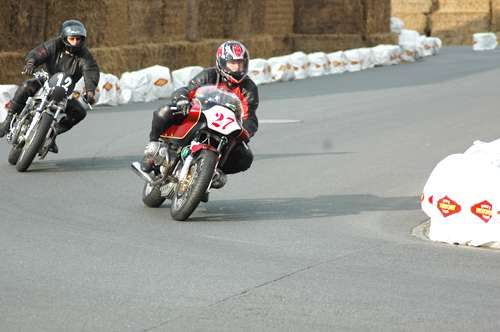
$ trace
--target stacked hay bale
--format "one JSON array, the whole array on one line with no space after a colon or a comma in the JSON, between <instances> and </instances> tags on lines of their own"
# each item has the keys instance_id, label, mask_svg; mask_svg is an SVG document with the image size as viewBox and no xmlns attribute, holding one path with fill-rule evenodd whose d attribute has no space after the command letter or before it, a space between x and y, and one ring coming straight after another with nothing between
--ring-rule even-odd
<instances>
[{"instance_id":1,"label":"stacked hay bale","mask_svg":"<svg viewBox=\"0 0 500 332\"><path fill-rule=\"evenodd\" d=\"M440 38L444 45L472 45L472 35L475 33L494 32L498 35L500 30L500 0L391 0L391 17L396 17L400 19L404 22L404 28L417 31L421 34Z\"/></svg>"},{"instance_id":2,"label":"stacked hay bale","mask_svg":"<svg viewBox=\"0 0 500 332\"><path fill-rule=\"evenodd\" d=\"M432 35L441 39L444 45L472 45L472 34L480 32L490 32L491 12L490 0L440 0L438 10L431 14L432 24Z\"/></svg>"},{"instance_id":3,"label":"stacked hay bale","mask_svg":"<svg viewBox=\"0 0 500 332\"><path fill-rule=\"evenodd\" d=\"M348 49L370 46L375 46L382 43L398 43L390 34L390 26L389 22L390 12L390 2L370 0L364 1L351 1L347 0L341 1L327 0L321 1L295 0L294 29L294 50L309 53L322 51L328 53Z\"/></svg>"},{"instance_id":4,"label":"stacked hay bale","mask_svg":"<svg viewBox=\"0 0 500 332\"><path fill-rule=\"evenodd\" d=\"M389 32L390 0L319 0L312 2L308 0L150 0L146 1L124 0L88 0L69 5L65 0L4 0L0 32L0 84L19 84L27 78L20 75L27 53L42 42L58 36L61 24L66 20L75 19L80 21L86 26L88 33L87 44L98 61L101 71L119 76L126 71L134 71L156 65L166 66L173 70L188 66L214 66L214 55L217 48L224 40L233 39L243 42L249 50L252 58L268 58L300 51L308 53L317 52L331 52L386 43L398 43Z\"/></svg>"},{"instance_id":5,"label":"stacked hay bale","mask_svg":"<svg viewBox=\"0 0 500 332\"><path fill-rule=\"evenodd\" d=\"M391 0L391 17L395 17L401 19L404 23L404 28L406 29L418 31L421 35L424 34L429 35L432 28L432 23L429 16L438 8L438 0Z\"/></svg>"}]
</instances>

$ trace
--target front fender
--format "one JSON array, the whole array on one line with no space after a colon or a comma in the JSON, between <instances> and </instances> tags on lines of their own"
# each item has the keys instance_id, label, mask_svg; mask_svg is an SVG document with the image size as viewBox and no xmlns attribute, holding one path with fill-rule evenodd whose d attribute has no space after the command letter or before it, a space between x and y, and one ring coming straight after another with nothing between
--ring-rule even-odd
<instances>
[{"instance_id":1,"label":"front fender","mask_svg":"<svg viewBox=\"0 0 500 332\"><path fill-rule=\"evenodd\" d=\"M191 147L191 152L194 153L195 153L203 149L211 150L219 154L219 153L216 149L209 145L201 144L196 144Z\"/></svg>"}]
</instances>

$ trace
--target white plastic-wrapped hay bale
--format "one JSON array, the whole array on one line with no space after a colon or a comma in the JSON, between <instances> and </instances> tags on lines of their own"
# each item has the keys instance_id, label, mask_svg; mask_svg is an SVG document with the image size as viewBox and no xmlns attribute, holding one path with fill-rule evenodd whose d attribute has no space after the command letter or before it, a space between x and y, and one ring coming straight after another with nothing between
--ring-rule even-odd
<instances>
[{"instance_id":1,"label":"white plastic-wrapped hay bale","mask_svg":"<svg viewBox=\"0 0 500 332\"><path fill-rule=\"evenodd\" d=\"M336 51L338 52L334 52L326 54L330 62L330 74L336 74L343 73L347 71L346 66L347 60L344 51Z\"/></svg>"},{"instance_id":2,"label":"white plastic-wrapped hay bale","mask_svg":"<svg viewBox=\"0 0 500 332\"><path fill-rule=\"evenodd\" d=\"M363 60L362 59L361 68L363 70L373 68L375 65L375 57L372 48L359 48L358 50L361 52Z\"/></svg>"},{"instance_id":3,"label":"white plastic-wrapped hay bale","mask_svg":"<svg viewBox=\"0 0 500 332\"><path fill-rule=\"evenodd\" d=\"M440 39L435 37L429 37L423 36L425 37L424 42L424 56L432 56L437 54L441 47Z\"/></svg>"},{"instance_id":4,"label":"white plastic-wrapped hay bale","mask_svg":"<svg viewBox=\"0 0 500 332\"><path fill-rule=\"evenodd\" d=\"M436 165L424 187L422 198L422 209L430 218L430 225L429 238L434 241L474 246L500 247L500 193L497 189L500 185L500 139L489 143L477 141L463 154L454 154L447 157Z\"/></svg>"},{"instance_id":5,"label":"white plastic-wrapped hay bale","mask_svg":"<svg viewBox=\"0 0 500 332\"><path fill-rule=\"evenodd\" d=\"M170 98L173 91L173 85L169 67L157 65L137 71L140 73L144 73L148 75L149 89L148 93L145 96L145 102L153 101L159 99L163 99Z\"/></svg>"},{"instance_id":6,"label":"white plastic-wrapped hay bale","mask_svg":"<svg viewBox=\"0 0 500 332\"><path fill-rule=\"evenodd\" d=\"M133 72L124 72L121 77L118 84L120 88L121 94L121 103L125 104L130 103L145 102L150 87L149 82L150 81L147 73Z\"/></svg>"},{"instance_id":7,"label":"white plastic-wrapped hay bale","mask_svg":"<svg viewBox=\"0 0 500 332\"><path fill-rule=\"evenodd\" d=\"M396 65L400 63L401 59L401 55L402 51L400 46L396 45L390 45L391 53L391 63L394 65Z\"/></svg>"},{"instance_id":8,"label":"white plastic-wrapped hay bale","mask_svg":"<svg viewBox=\"0 0 500 332\"><path fill-rule=\"evenodd\" d=\"M374 57L374 65L377 66L389 66L393 64L391 60L393 45L386 45L382 44L374 47L372 49Z\"/></svg>"},{"instance_id":9,"label":"white plastic-wrapped hay bale","mask_svg":"<svg viewBox=\"0 0 500 332\"><path fill-rule=\"evenodd\" d=\"M423 47L420 41L419 42L420 34L415 30L411 30L403 29L399 35L399 39L398 44L401 48L401 59L405 61L416 61L419 57L423 56Z\"/></svg>"},{"instance_id":10,"label":"white plastic-wrapped hay bale","mask_svg":"<svg viewBox=\"0 0 500 332\"><path fill-rule=\"evenodd\" d=\"M329 61L328 58L324 52L317 52L313 53L307 54L311 64L309 71L309 76L314 77L322 76L325 75L329 74L329 69L330 69L328 65Z\"/></svg>"},{"instance_id":11,"label":"white plastic-wrapped hay bale","mask_svg":"<svg viewBox=\"0 0 500 332\"><path fill-rule=\"evenodd\" d=\"M271 83L272 76L271 71L271 67L266 59L258 58L250 59L248 73L248 77L252 79L254 83L258 85L263 84Z\"/></svg>"},{"instance_id":12,"label":"white plastic-wrapped hay bale","mask_svg":"<svg viewBox=\"0 0 500 332\"><path fill-rule=\"evenodd\" d=\"M363 60L363 54L357 49L351 49L353 50L348 50L344 51L344 55L345 55L347 61L345 66L348 72L354 72L362 70L361 64Z\"/></svg>"},{"instance_id":13,"label":"white plastic-wrapped hay bale","mask_svg":"<svg viewBox=\"0 0 500 332\"><path fill-rule=\"evenodd\" d=\"M272 77L272 82L284 82L294 80L295 76L291 58L288 54L284 56L274 57L268 59L268 63L269 63L271 67Z\"/></svg>"},{"instance_id":14,"label":"white plastic-wrapped hay bale","mask_svg":"<svg viewBox=\"0 0 500 332\"><path fill-rule=\"evenodd\" d=\"M404 28L404 22L400 19L395 17L391 17L390 20L390 33L393 34L399 34Z\"/></svg>"},{"instance_id":15,"label":"white plastic-wrapped hay bale","mask_svg":"<svg viewBox=\"0 0 500 332\"><path fill-rule=\"evenodd\" d=\"M190 67L186 67L172 71L173 90L174 89L175 90L181 87L187 86L190 80L203 70L204 68L200 66L188 66Z\"/></svg>"},{"instance_id":16,"label":"white plastic-wrapped hay bale","mask_svg":"<svg viewBox=\"0 0 500 332\"><path fill-rule=\"evenodd\" d=\"M299 52L295 52L290 55L295 75L295 80L298 80L307 78L311 75L309 73L310 69L310 65L311 65L309 57L304 52L298 51Z\"/></svg>"},{"instance_id":17,"label":"white plastic-wrapped hay bale","mask_svg":"<svg viewBox=\"0 0 500 332\"><path fill-rule=\"evenodd\" d=\"M491 50L495 49L498 44L497 39L497 37L495 33L476 33L474 34L473 35L473 50L476 51L482 51Z\"/></svg>"},{"instance_id":18,"label":"white plastic-wrapped hay bale","mask_svg":"<svg viewBox=\"0 0 500 332\"><path fill-rule=\"evenodd\" d=\"M115 106L121 103L121 91L119 92L118 88L120 85L118 84L119 80L118 77L112 74L107 74L101 72L100 75L98 87L96 89L96 101L95 105L106 105ZM86 92L83 85L82 85L81 91Z\"/></svg>"},{"instance_id":19,"label":"white plastic-wrapped hay bale","mask_svg":"<svg viewBox=\"0 0 500 332\"><path fill-rule=\"evenodd\" d=\"M0 121L3 121L7 115L8 111L10 108L11 101L14 96L15 92L17 91L18 87L17 85L0 85Z\"/></svg>"}]
</instances>

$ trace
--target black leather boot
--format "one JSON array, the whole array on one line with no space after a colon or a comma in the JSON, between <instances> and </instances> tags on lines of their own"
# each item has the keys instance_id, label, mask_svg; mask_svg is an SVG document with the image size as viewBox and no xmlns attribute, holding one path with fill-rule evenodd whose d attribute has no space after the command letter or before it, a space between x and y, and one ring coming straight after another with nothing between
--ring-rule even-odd
<instances>
[{"instance_id":1,"label":"black leather boot","mask_svg":"<svg viewBox=\"0 0 500 332\"><path fill-rule=\"evenodd\" d=\"M9 111L5 119L0 125L0 138L5 136L6 133L9 132L10 128L10 125L12 121L14 114L9 109Z\"/></svg>"},{"instance_id":2,"label":"black leather boot","mask_svg":"<svg viewBox=\"0 0 500 332\"><path fill-rule=\"evenodd\" d=\"M16 102L15 100L11 100L10 107L10 108L6 117L4 121L0 125L0 138L5 136L9 131L10 129L10 125L15 114L19 114L23 109L25 105Z\"/></svg>"},{"instance_id":3,"label":"black leather boot","mask_svg":"<svg viewBox=\"0 0 500 332\"><path fill-rule=\"evenodd\" d=\"M49 151L56 154L58 153L58 147L56 143L56 139L57 135L58 135L65 132L69 130L68 128L64 127L59 123L58 123L55 125L55 129L50 140Z\"/></svg>"}]
</instances>

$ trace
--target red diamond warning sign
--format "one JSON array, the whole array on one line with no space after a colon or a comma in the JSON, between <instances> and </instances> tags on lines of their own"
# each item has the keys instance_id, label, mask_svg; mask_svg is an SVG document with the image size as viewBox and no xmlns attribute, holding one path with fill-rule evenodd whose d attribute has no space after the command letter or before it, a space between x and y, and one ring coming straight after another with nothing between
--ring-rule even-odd
<instances>
[{"instance_id":1,"label":"red diamond warning sign","mask_svg":"<svg viewBox=\"0 0 500 332\"><path fill-rule=\"evenodd\" d=\"M475 205L471 207L471 212L480 218L486 223L491 219L493 215L492 206L487 200L484 201Z\"/></svg>"},{"instance_id":2,"label":"red diamond warning sign","mask_svg":"<svg viewBox=\"0 0 500 332\"><path fill-rule=\"evenodd\" d=\"M457 203L452 200L447 196L444 197L437 202L437 207L443 215L445 217L451 216L452 215L461 211L461 206Z\"/></svg>"}]
</instances>

